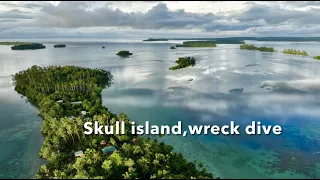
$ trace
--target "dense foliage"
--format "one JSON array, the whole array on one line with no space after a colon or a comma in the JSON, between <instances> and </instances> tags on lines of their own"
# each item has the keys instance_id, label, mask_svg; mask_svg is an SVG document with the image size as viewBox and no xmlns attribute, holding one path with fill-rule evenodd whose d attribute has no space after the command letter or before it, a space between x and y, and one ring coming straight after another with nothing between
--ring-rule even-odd
<instances>
[{"instance_id":1,"label":"dense foliage","mask_svg":"<svg viewBox=\"0 0 320 180\"><path fill-rule=\"evenodd\" d=\"M240 49L245 50L256 50L266 52L276 52L273 47L257 47L253 45L246 44L242 44L241 46L240 44Z\"/></svg>"},{"instance_id":2,"label":"dense foliage","mask_svg":"<svg viewBox=\"0 0 320 180\"><path fill-rule=\"evenodd\" d=\"M38 43L30 43L28 44L22 44L16 45L11 47L12 50L28 50L43 49L47 47L42 44Z\"/></svg>"},{"instance_id":3,"label":"dense foliage","mask_svg":"<svg viewBox=\"0 0 320 180\"><path fill-rule=\"evenodd\" d=\"M40 151L40 156L48 161L46 164L41 166L36 175L36 178L76 178L83 179L87 178L108 179L160 178L212 178L212 174L208 173L203 169L201 163L197 166L193 163L186 161L181 153L172 152L173 147L157 141L135 136L131 134L131 122L125 114L116 115L108 111L106 107L102 106L101 95L101 91L111 85L113 77L107 70L83 68L74 66L64 66L62 67L52 66L44 68L38 66L34 66L13 76L16 83L16 91L26 96L31 103L40 109L40 115L43 119L41 130L45 138L43 145ZM115 121L122 121L126 123L126 135L85 135L83 125L86 121L98 121L100 125L115 125ZM102 142L107 145L113 145L118 149L110 155L103 154L102 150L103 146ZM84 156L79 157L75 157L73 153L80 150L84 151ZM88 115L84 117L79 115L81 111L88 111ZM71 104L75 101L83 102L79 104ZM134 137L140 141L132 141ZM197 168L201 168L200 172Z\"/></svg>"},{"instance_id":4,"label":"dense foliage","mask_svg":"<svg viewBox=\"0 0 320 180\"><path fill-rule=\"evenodd\" d=\"M314 59L319 60L320 60L320 56L315 56Z\"/></svg>"},{"instance_id":5,"label":"dense foliage","mask_svg":"<svg viewBox=\"0 0 320 180\"><path fill-rule=\"evenodd\" d=\"M306 51L302 51L293 49L284 49L282 52L282 53L295 55L299 55L308 56L308 53Z\"/></svg>"},{"instance_id":6,"label":"dense foliage","mask_svg":"<svg viewBox=\"0 0 320 180\"><path fill-rule=\"evenodd\" d=\"M28 44L32 44L29 42L0 42L0 45L15 45Z\"/></svg>"},{"instance_id":7,"label":"dense foliage","mask_svg":"<svg viewBox=\"0 0 320 180\"><path fill-rule=\"evenodd\" d=\"M195 58L193 57L178 57L180 58L176 61L175 62L179 64L175 66L169 68L169 70L174 70L184 68L190 66L194 66L195 64Z\"/></svg>"},{"instance_id":8,"label":"dense foliage","mask_svg":"<svg viewBox=\"0 0 320 180\"><path fill-rule=\"evenodd\" d=\"M216 45L215 41L187 41L183 42L183 44L177 44L176 47L216 47Z\"/></svg>"},{"instance_id":9,"label":"dense foliage","mask_svg":"<svg viewBox=\"0 0 320 180\"><path fill-rule=\"evenodd\" d=\"M53 48L63 48L67 46L64 44L57 44L53 46L55 47Z\"/></svg>"},{"instance_id":10,"label":"dense foliage","mask_svg":"<svg viewBox=\"0 0 320 180\"><path fill-rule=\"evenodd\" d=\"M170 49L177 49L173 46L171 46Z\"/></svg>"},{"instance_id":11,"label":"dense foliage","mask_svg":"<svg viewBox=\"0 0 320 180\"><path fill-rule=\"evenodd\" d=\"M122 50L124 51L120 51L116 54L122 57L127 57L133 54L128 51Z\"/></svg>"}]
</instances>

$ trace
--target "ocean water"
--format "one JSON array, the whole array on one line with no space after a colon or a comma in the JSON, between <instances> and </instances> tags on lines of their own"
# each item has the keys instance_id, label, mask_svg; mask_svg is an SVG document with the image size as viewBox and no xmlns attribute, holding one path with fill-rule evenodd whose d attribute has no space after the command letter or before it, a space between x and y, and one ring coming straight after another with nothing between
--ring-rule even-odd
<instances>
[{"instance_id":1,"label":"ocean water","mask_svg":"<svg viewBox=\"0 0 320 180\"><path fill-rule=\"evenodd\" d=\"M103 91L103 104L115 113L125 113L138 124L142 124L146 121L158 125L175 125L181 120L185 131L187 125L229 125L231 120L240 126L240 135L190 135L186 136L166 135L160 139L173 146L177 152L182 152L188 160L202 162L209 171L222 178L320 178L320 61L314 60L313 56L319 55L320 42L266 42L246 41L261 46L271 46L280 51L273 53L241 50L238 45L220 45L216 48L178 48L170 51L170 46L183 41L153 42L144 42L140 39L37 39L20 41L31 41L44 43L48 48L42 50L12 51L9 46L0 46L0 174L0 178L30 178L44 161L37 156L43 140L40 131L40 125L37 115L38 110L29 104L15 92L10 75L34 65L46 66L51 65L75 65L92 68L102 68L110 71L115 76L112 87ZM259 121L264 125L281 125L282 135L246 135L244 128L253 121ZM174 61L183 56L194 56L197 62L194 67L169 72L168 68L175 65ZM288 48L306 50L311 57L306 57L282 54L281 50ZM128 50L134 54L129 58L121 58L115 55L119 50ZM54 43L66 43L66 48L53 48Z\"/></svg>"}]
</instances>

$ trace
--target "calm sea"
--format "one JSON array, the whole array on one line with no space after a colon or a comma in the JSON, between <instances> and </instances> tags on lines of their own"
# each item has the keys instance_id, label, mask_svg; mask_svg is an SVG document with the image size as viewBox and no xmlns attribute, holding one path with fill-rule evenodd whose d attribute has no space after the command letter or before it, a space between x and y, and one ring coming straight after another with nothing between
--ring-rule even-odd
<instances>
[{"instance_id":1,"label":"calm sea","mask_svg":"<svg viewBox=\"0 0 320 180\"><path fill-rule=\"evenodd\" d=\"M0 46L0 178L31 178L43 162L38 156L43 139L40 132L41 123L37 116L38 110L27 103L25 99L15 92L10 75L35 65L43 66L54 65L74 65L92 68L102 68L110 71L114 76L114 83L111 88L103 91L103 104L115 113L126 113L130 119L142 124L146 121L158 125L174 125L181 121L184 128L188 125L224 125L233 121L240 126L240 136L210 135L190 135L186 137L170 135L163 137L163 141L173 146L177 152L182 152L188 160L202 162L209 171L223 178L320 178L320 61L314 60L313 56L319 55L320 42L266 42L246 41L260 46L271 46L280 51L274 53L240 50L238 45L220 45L216 48L178 48L170 51L170 46L183 41L153 42L144 42L140 39L36 39L32 40L13 40L39 42L45 44L48 48L39 50L12 51L9 46ZM280 125L283 130L281 135L262 135L250 136L245 134L244 127L252 121L260 121L264 125ZM197 64L193 67L172 71L167 70L181 56L195 56ZM306 50L311 57L286 55L279 52L287 48ZM128 50L134 54L129 58L121 58L115 55L119 50ZM55 43L65 43L67 48L52 48ZM188 81L191 77L194 81Z\"/></svg>"}]
</instances>

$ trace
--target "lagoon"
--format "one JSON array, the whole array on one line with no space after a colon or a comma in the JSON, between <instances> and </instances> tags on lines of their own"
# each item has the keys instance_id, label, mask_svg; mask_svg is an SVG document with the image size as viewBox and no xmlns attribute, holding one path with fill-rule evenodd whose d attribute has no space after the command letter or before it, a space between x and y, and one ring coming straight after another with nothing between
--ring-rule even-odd
<instances>
[{"instance_id":1,"label":"lagoon","mask_svg":"<svg viewBox=\"0 0 320 180\"><path fill-rule=\"evenodd\" d=\"M137 124L143 124L148 120L150 124L174 126L180 120L184 129L189 125L225 125L233 121L243 127L250 125L252 121L260 121L264 125L279 125L283 128L281 135L260 135L250 136L243 133L237 136L211 135L190 135L186 136L164 135L161 140L175 147L175 151L182 152L188 160L202 162L209 171L223 178L320 178L320 78L320 62L313 59L318 53L320 42L280 42L246 41L246 43L258 46L274 47L278 52L265 52L240 50L239 44L218 44L216 48L178 48L173 51L168 48L183 41L170 41L143 42L144 37L132 39L49 39L13 40L42 43L48 48L29 51L12 51L10 46L0 46L0 178L31 178L43 161L37 156L43 140L40 131L40 125L37 110L28 103L15 92L10 75L34 65L44 66L53 65L72 65L109 70L114 77L114 84L102 92L103 104L115 113L124 113ZM196 66L169 72L168 67L174 66L177 58L192 55L196 60ZM302 49L308 51L309 57L281 54L282 49ZM128 58L117 57L116 53L124 48L134 54ZM67 44L66 48L54 48L53 44ZM230 93L235 89L243 89L235 93Z\"/></svg>"}]
</instances>

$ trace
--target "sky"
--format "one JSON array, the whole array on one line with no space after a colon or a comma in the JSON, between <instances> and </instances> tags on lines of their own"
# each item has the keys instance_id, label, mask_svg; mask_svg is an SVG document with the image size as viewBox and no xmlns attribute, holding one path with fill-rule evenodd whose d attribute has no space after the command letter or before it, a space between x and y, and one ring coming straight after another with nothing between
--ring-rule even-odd
<instances>
[{"instance_id":1,"label":"sky","mask_svg":"<svg viewBox=\"0 0 320 180\"><path fill-rule=\"evenodd\" d=\"M294 37L301 36L320 36L320 1L251 1L114 1L95 1L17 1L0 1L0 38L4 39L23 38L44 38L85 37L89 38L114 37L150 37L154 38L193 37L223 37L246 36L264 37L267 36L290 36Z\"/></svg>"}]
</instances>

